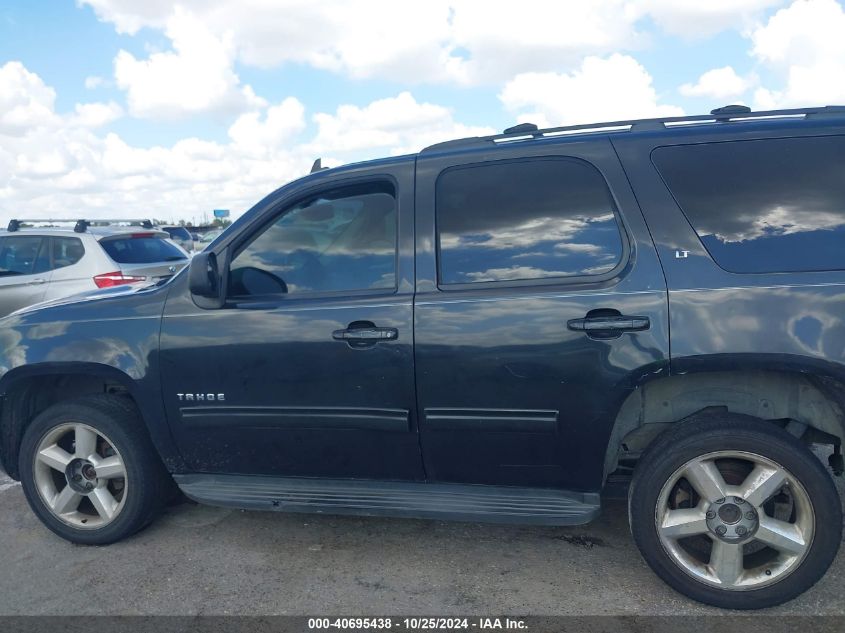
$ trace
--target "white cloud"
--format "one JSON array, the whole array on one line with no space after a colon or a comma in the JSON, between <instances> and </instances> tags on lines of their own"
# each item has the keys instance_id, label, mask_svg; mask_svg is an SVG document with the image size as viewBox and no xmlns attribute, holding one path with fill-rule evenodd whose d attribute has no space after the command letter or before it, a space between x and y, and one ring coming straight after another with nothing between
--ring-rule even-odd
<instances>
[{"instance_id":1,"label":"white cloud","mask_svg":"<svg viewBox=\"0 0 845 633\"><path fill-rule=\"evenodd\" d=\"M32 157L22 154L17 155L17 170L18 175L37 179L48 176L56 176L68 171L68 163L66 159L66 155L58 149L53 149L45 151L39 155Z\"/></svg>"},{"instance_id":2,"label":"white cloud","mask_svg":"<svg viewBox=\"0 0 845 633\"><path fill-rule=\"evenodd\" d=\"M24 134L28 129L59 124L59 120L53 111L55 92L51 87L45 85L39 76L30 72L19 61L11 61L0 67L0 133L10 135Z\"/></svg>"},{"instance_id":3,"label":"white cloud","mask_svg":"<svg viewBox=\"0 0 845 633\"><path fill-rule=\"evenodd\" d=\"M742 30L752 25L764 10L783 5L787 0L709 0L705 1L653 0L632 0L627 5L628 16L633 20L648 15L665 31L689 39L702 39L728 29Z\"/></svg>"},{"instance_id":4,"label":"white cloud","mask_svg":"<svg viewBox=\"0 0 845 633\"><path fill-rule=\"evenodd\" d=\"M213 112L232 113L261 106L265 103L256 96L250 86L242 86L233 69L235 50L231 35L216 36L194 15L178 8L168 21L165 32L173 45L173 51L152 53L147 59L139 60L124 50L120 51L114 61L115 78L118 86L126 91L130 113L137 117L175 118L201 112Z\"/></svg>"},{"instance_id":5,"label":"white cloud","mask_svg":"<svg viewBox=\"0 0 845 633\"><path fill-rule=\"evenodd\" d=\"M665 31L687 37L705 37L726 29L744 29L753 24L763 10L782 4L785 0L710 0L706 2L659 0L522 0L516 5L510 0L430 0L423 2L397 2L393 0L236 0L183 0L177 4L161 0L79 0L92 7L100 19L113 23L118 31L133 34L141 28L168 29L174 14L191 11L205 26L213 37L231 43L238 61L251 66L276 67L286 63L303 64L357 78L383 78L410 84L420 82L450 82L462 84L498 83L520 73L573 70L584 57L639 50L648 45L649 35L643 32L651 20Z\"/></svg>"},{"instance_id":6,"label":"white cloud","mask_svg":"<svg viewBox=\"0 0 845 633\"><path fill-rule=\"evenodd\" d=\"M644 47L646 40L626 14L627 0L570 1L523 0L516 5L510 0L489 0L482 2L471 0L458 0L453 3L452 27L449 33L451 45L468 53L468 58L453 62L460 70L456 77L469 82L496 82L526 71L539 72L575 68L585 56L605 54L621 50Z\"/></svg>"},{"instance_id":7,"label":"white cloud","mask_svg":"<svg viewBox=\"0 0 845 633\"><path fill-rule=\"evenodd\" d=\"M798 0L787 8L779 11L751 33L752 55L772 70L775 75L781 77L783 84L777 87L762 87L755 94L755 107L767 108L836 104L845 102L845 10L836 0Z\"/></svg>"},{"instance_id":8,"label":"white cloud","mask_svg":"<svg viewBox=\"0 0 845 633\"><path fill-rule=\"evenodd\" d=\"M286 63L300 63L357 77L387 77L407 82L459 77L458 58L451 58L448 38L450 9L448 0L436 0L420 3L407 3L390 0L370 0L366 2L290 0L271 2L264 0L185 0L177 5L162 1L138 3L131 0L82 0L93 7L100 19L113 23L118 31L133 34L143 27L169 30L174 15L189 12L208 29L210 35L236 46L234 50L241 62L257 67L274 67Z\"/></svg>"},{"instance_id":9,"label":"white cloud","mask_svg":"<svg viewBox=\"0 0 845 633\"><path fill-rule=\"evenodd\" d=\"M105 78L98 76L87 76L84 81L85 88L91 90L100 87L105 84Z\"/></svg>"},{"instance_id":10,"label":"white cloud","mask_svg":"<svg viewBox=\"0 0 845 633\"><path fill-rule=\"evenodd\" d=\"M551 271L529 266L515 266L517 265L506 268L494 268L479 272L470 272L466 275L474 282L497 281L504 281L526 279L538 279L557 276L562 277L572 275L572 271Z\"/></svg>"},{"instance_id":11,"label":"white cloud","mask_svg":"<svg viewBox=\"0 0 845 633\"><path fill-rule=\"evenodd\" d=\"M714 99L728 99L738 97L745 93L753 84L753 80L742 77L729 65L721 68L713 69L703 73L695 84L689 83L684 84L678 89L681 94L688 97L708 97Z\"/></svg>"},{"instance_id":12,"label":"white cloud","mask_svg":"<svg viewBox=\"0 0 845 633\"><path fill-rule=\"evenodd\" d=\"M499 97L506 108L516 113L519 120L532 122L545 126L585 123L623 119L683 115L682 108L660 103L649 74L638 62L629 56L615 54L605 59L593 57L586 58L580 68L571 73L536 72L520 74L506 84Z\"/></svg>"},{"instance_id":13,"label":"white cloud","mask_svg":"<svg viewBox=\"0 0 845 633\"><path fill-rule=\"evenodd\" d=\"M112 122L123 116L123 109L116 103L111 101L106 103L98 102L82 104L76 104L75 109L75 116L70 125L78 125L82 127L97 128Z\"/></svg>"},{"instance_id":14,"label":"white cloud","mask_svg":"<svg viewBox=\"0 0 845 633\"><path fill-rule=\"evenodd\" d=\"M263 117L259 111L242 114L228 130L229 136L236 145L246 151L258 155L284 148L282 144L304 129L305 125L305 109L302 103L295 98L289 97L279 104L268 108Z\"/></svg>"},{"instance_id":15,"label":"white cloud","mask_svg":"<svg viewBox=\"0 0 845 633\"><path fill-rule=\"evenodd\" d=\"M153 27L163 27L173 8L174 3L167 0L145 0L141 2L134 0L77 0L80 5L86 4L91 6L101 20L113 23L118 32L133 35L144 26Z\"/></svg>"},{"instance_id":16,"label":"white cloud","mask_svg":"<svg viewBox=\"0 0 845 633\"><path fill-rule=\"evenodd\" d=\"M445 0L409 3L390 0L371 0L365 3L336 0L327 0L315 3L304 0L294 0L273 7L260 0L246 0L235 15L230 5L222 6L207 17L220 29L225 22L236 35L240 60L249 65L271 68L287 62L308 64L316 68L339 72L355 78L384 77L410 83L435 79L458 78L460 73L449 51L448 38L450 8Z\"/></svg>"},{"instance_id":17,"label":"white cloud","mask_svg":"<svg viewBox=\"0 0 845 633\"><path fill-rule=\"evenodd\" d=\"M398 96L374 101L363 108L355 105L340 105L334 114L320 113L313 117L318 129L316 137L308 146L315 154L339 154L379 148L387 149L391 153L405 153L417 151L428 145L441 141L460 137L493 134L493 128L467 126L456 122L449 109L439 105L417 102L409 92L402 92Z\"/></svg>"},{"instance_id":18,"label":"white cloud","mask_svg":"<svg viewBox=\"0 0 845 633\"><path fill-rule=\"evenodd\" d=\"M409 92L361 106L341 105L334 114L316 114L317 133L304 141L306 116L304 104L292 97L257 112L243 113L228 129L229 142L212 142L196 138L185 138L169 146L136 147L114 132L95 129L119 115L119 107L112 103L78 104L74 111L65 114L54 112L55 91L21 64L13 61L0 69L0 216L7 221L13 212L18 217L86 215L90 217L154 217L164 219L197 218L214 208L230 208L236 216L280 185L307 172L319 150L330 164L398 153L453 136L491 133L489 129L468 127L456 122L447 107L417 101Z\"/></svg>"}]
</instances>

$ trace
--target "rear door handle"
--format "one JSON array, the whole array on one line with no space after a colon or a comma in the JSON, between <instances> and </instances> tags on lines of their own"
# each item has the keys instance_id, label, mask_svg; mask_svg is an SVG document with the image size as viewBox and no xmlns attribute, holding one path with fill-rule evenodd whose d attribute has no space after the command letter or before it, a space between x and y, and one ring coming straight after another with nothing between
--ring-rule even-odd
<instances>
[{"instance_id":1,"label":"rear door handle","mask_svg":"<svg viewBox=\"0 0 845 633\"><path fill-rule=\"evenodd\" d=\"M575 331L581 331L589 333L617 333L648 330L650 327L650 321L648 317L642 316L630 316L621 315L615 316L588 317L577 319L572 319L567 322L568 329Z\"/></svg>"},{"instance_id":2,"label":"rear door handle","mask_svg":"<svg viewBox=\"0 0 845 633\"><path fill-rule=\"evenodd\" d=\"M368 327L366 328L351 328L339 330L335 330L332 335L334 340L351 341L371 341L394 340L398 339L398 331L396 328L382 327Z\"/></svg>"},{"instance_id":3,"label":"rear door handle","mask_svg":"<svg viewBox=\"0 0 845 633\"><path fill-rule=\"evenodd\" d=\"M30 285L40 285L46 283L47 280L42 278L37 278L27 282Z\"/></svg>"}]
</instances>

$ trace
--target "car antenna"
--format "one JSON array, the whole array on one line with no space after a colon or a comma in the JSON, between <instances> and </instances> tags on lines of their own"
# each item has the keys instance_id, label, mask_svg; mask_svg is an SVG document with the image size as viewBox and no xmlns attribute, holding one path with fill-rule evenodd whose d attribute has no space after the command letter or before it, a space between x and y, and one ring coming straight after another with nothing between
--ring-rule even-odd
<instances>
[{"instance_id":1,"label":"car antenna","mask_svg":"<svg viewBox=\"0 0 845 633\"><path fill-rule=\"evenodd\" d=\"M311 174L315 173L322 170L328 169L328 167L323 167L321 162L321 158L317 158L314 162L310 171Z\"/></svg>"}]
</instances>

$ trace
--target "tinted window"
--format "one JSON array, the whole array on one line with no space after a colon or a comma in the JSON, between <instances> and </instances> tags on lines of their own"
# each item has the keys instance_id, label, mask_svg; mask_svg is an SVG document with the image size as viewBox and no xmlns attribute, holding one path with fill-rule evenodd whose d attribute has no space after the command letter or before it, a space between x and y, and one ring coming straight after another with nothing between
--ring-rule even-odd
<instances>
[{"instance_id":1,"label":"tinted window","mask_svg":"<svg viewBox=\"0 0 845 633\"><path fill-rule=\"evenodd\" d=\"M164 227L163 230L167 232L171 237L171 238L186 241L191 241L192 237L190 233L186 228L182 227Z\"/></svg>"},{"instance_id":2,"label":"tinted window","mask_svg":"<svg viewBox=\"0 0 845 633\"><path fill-rule=\"evenodd\" d=\"M125 264L152 263L182 260L188 258L179 248L164 239L154 236L144 236L142 237L125 237L113 239L104 239L100 243L111 259L118 263Z\"/></svg>"},{"instance_id":3,"label":"tinted window","mask_svg":"<svg viewBox=\"0 0 845 633\"><path fill-rule=\"evenodd\" d=\"M201 234L200 238L200 242L205 243L209 243L211 242L222 234L223 230L214 230L216 231L211 231Z\"/></svg>"},{"instance_id":4,"label":"tinted window","mask_svg":"<svg viewBox=\"0 0 845 633\"><path fill-rule=\"evenodd\" d=\"M0 240L0 276L25 275L43 272L49 269L49 261L42 246L45 239L35 236L8 236Z\"/></svg>"},{"instance_id":5,"label":"tinted window","mask_svg":"<svg viewBox=\"0 0 845 633\"><path fill-rule=\"evenodd\" d=\"M496 163L446 171L438 179L436 190L436 216L439 246L440 280L442 284L521 280L601 274L612 270L621 260L622 244L612 200L602 177L595 168L581 161L546 159Z\"/></svg>"},{"instance_id":6,"label":"tinted window","mask_svg":"<svg viewBox=\"0 0 845 633\"><path fill-rule=\"evenodd\" d=\"M743 141L659 148L653 152L653 160L689 221L716 262L728 271L744 273L828 270L845 270L845 142L842 137L824 137Z\"/></svg>"},{"instance_id":7,"label":"tinted window","mask_svg":"<svg viewBox=\"0 0 845 633\"><path fill-rule=\"evenodd\" d=\"M52 259L53 263L52 267L55 269L66 267L75 264L81 259L85 252L83 245L80 239L76 238L52 237Z\"/></svg>"},{"instance_id":8,"label":"tinted window","mask_svg":"<svg viewBox=\"0 0 845 633\"><path fill-rule=\"evenodd\" d=\"M397 235L397 214L393 187L382 183L343 189L309 200L290 209L235 257L231 265L230 293L234 296L306 292L331 292L370 289L386 289L395 287Z\"/></svg>"}]
</instances>

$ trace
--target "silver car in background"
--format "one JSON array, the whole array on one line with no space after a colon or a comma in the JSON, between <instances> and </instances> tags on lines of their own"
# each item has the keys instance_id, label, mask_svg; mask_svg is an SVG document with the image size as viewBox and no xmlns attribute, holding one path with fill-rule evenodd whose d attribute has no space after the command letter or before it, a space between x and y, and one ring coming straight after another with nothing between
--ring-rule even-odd
<instances>
[{"instance_id":1,"label":"silver car in background","mask_svg":"<svg viewBox=\"0 0 845 633\"><path fill-rule=\"evenodd\" d=\"M172 240L189 253L194 251L195 247L193 236L192 236L190 231L185 227L179 226L161 226L160 229L167 232Z\"/></svg>"},{"instance_id":2,"label":"silver car in background","mask_svg":"<svg viewBox=\"0 0 845 633\"><path fill-rule=\"evenodd\" d=\"M16 310L49 300L61 298L84 292L127 284L156 282L172 276L189 262L189 254L172 241L167 232L153 228L147 220L78 221L67 227L23 227L24 222L31 225L42 223L55 225L68 220L12 220L6 231L0 231L0 316L5 316Z\"/></svg>"}]
</instances>

